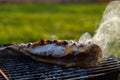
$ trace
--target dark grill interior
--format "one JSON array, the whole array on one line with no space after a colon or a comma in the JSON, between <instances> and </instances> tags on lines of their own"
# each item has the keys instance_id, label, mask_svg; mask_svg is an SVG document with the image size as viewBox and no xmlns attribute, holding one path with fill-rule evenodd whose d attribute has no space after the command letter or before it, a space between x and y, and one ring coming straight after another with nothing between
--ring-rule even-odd
<instances>
[{"instance_id":1,"label":"dark grill interior","mask_svg":"<svg viewBox=\"0 0 120 80\"><path fill-rule=\"evenodd\" d=\"M0 58L0 68L7 76L10 80L41 80L51 80L55 79L60 80L64 80L68 79L73 80L75 79L86 80L117 80L118 75L120 71L120 62L117 58L113 57L112 56L108 58L104 58L104 60L99 64L91 68L87 69L83 69L79 67L69 68L62 67L58 65L52 65L36 61L33 60L29 58L21 56L5 55L1 55ZM0 80L4 80L4 79L0 74ZM106 79L104 78L107 77ZM102 79L103 78L105 79Z\"/></svg>"}]
</instances>

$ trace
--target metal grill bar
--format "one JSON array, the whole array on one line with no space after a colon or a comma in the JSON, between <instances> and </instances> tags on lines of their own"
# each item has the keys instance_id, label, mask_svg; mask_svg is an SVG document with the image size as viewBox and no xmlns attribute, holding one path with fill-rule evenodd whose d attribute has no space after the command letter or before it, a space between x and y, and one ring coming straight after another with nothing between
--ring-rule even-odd
<instances>
[{"instance_id":1,"label":"metal grill bar","mask_svg":"<svg viewBox=\"0 0 120 80\"><path fill-rule=\"evenodd\" d=\"M32 79L37 80L55 80L53 79L62 80L64 79L69 80L80 79L82 80L90 78L104 75L114 72L120 72L120 61L114 57L104 58L103 61L95 66L88 69L82 69L81 67L67 68L62 67L57 65L52 65L39 62L32 60L32 59L21 56L16 56L10 55L4 56L6 55L2 56L0 54L0 69L2 69L10 80L34 80ZM8 44L6 45L0 45L0 47L8 46L12 44ZM1 77L0 75L0 80L5 80Z\"/></svg>"},{"instance_id":2,"label":"metal grill bar","mask_svg":"<svg viewBox=\"0 0 120 80\"><path fill-rule=\"evenodd\" d=\"M113 72L120 71L120 61L116 59L111 58L107 58L106 60L106 58L99 64L91 68L87 69L83 69L79 67L71 68L67 68L61 67L57 65L51 65L43 63L38 62L31 59L25 57L11 56L0 56L0 67L11 80L21 80L38 79L42 80L46 79L48 80L59 79L57 80L64 79L84 79L92 77L94 77L107 74ZM0 79L1 80L2 80L1 76Z\"/></svg>"}]
</instances>

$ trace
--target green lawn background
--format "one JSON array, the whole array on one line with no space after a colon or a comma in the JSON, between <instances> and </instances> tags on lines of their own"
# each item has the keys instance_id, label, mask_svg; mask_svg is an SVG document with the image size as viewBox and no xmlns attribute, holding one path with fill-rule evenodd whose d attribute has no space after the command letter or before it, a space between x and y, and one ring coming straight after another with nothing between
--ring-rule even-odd
<instances>
[{"instance_id":1,"label":"green lawn background","mask_svg":"<svg viewBox=\"0 0 120 80\"><path fill-rule=\"evenodd\" d=\"M102 15L105 9L107 4L97 3L86 3L82 4L4 4L0 4L0 44L19 43L24 42L35 41L41 39L56 39L57 36L57 39L65 39L70 40L68 39L78 40L82 33L83 34L85 32L89 32L93 35L95 31L99 26L100 20L101 22Z\"/></svg>"}]
</instances>

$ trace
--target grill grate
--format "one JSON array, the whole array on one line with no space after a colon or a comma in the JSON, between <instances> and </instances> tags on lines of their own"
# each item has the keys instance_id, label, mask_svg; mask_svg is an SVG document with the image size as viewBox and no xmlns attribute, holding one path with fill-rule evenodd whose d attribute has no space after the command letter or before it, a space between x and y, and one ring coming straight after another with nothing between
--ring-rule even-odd
<instances>
[{"instance_id":1,"label":"grill grate","mask_svg":"<svg viewBox=\"0 0 120 80\"><path fill-rule=\"evenodd\" d=\"M56 65L52 65L39 62L32 60L32 59L21 56L0 56L0 69L2 69L8 77L11 80L28 80L33 79L48 80L59 79L57 80L66 79L84 79L92 77L94 77L107 74L113 72L120 71L120 61L114 58L106 58L99 64L91 68L87 69L83 69L79 67L70 68L66 68ZM4 78L0 77L0 80L1 80Z\"/></svg>"},{"instance_id":2,"label":"grill grate","mask_svg":"<svg viewBox=\"0 0 120 80\"><path fill-rule=\"evenodd\" d=\"M101 76L106 75L111 73L119 73L120 71L120 61L116 58L112 56L108 57L109 58L104 58L102 62L101 63L96 65L93 67L87 69L83 69L80 67L67 68L59 66L60 65L52 65L36 61L33 60L29 58L21 56L15 55L17 56L11 55L0 55L0 68L7 76L10 80L55 80L53 79L62 80L72 80L77 79L84 80L88 79L87 80L92 78ZM110 77L109 79L103 79L105 80L109 80L112 78L111 80L114 78L113 74L108 77ZM0 80L4 80L2 76L0 76ZM3 46L1 45L0 47L6 46L8 45L3 45ZM102 79L95 79L98 80L104 80Z\"/></svg>"}]
</instances>

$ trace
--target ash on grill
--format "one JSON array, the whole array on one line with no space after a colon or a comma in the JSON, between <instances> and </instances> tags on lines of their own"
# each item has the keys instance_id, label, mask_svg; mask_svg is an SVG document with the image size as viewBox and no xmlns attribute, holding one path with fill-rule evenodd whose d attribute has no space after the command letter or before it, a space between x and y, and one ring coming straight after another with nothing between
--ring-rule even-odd
<instances>
[{"instance_id":1,"label":"ash on grill","mask_svg":"<svg viewBox=\"0 0 120 80\"><path fill-rule=\"evenodd\" d=\"M60 80L68 79L73 80L77 79L84 80L117 80L118 76L120 72L120 61L116 58L112 56L108 57L109 58L104 58L102 62L93 67L87 69L83 69L79 67L68 68L62 67L58 65L52 65L40 62L38 62L26 57L15 55L11 55L5 54L7 55L0 55L0 68L7 76L10 80L31 80L35 79L40 80L51 80L55 79ZM0 79L0 80L4 80L4 79L1 74ZM4 54L5 53L0 53L0 54Z\"/></svg>"}]
</instances>

